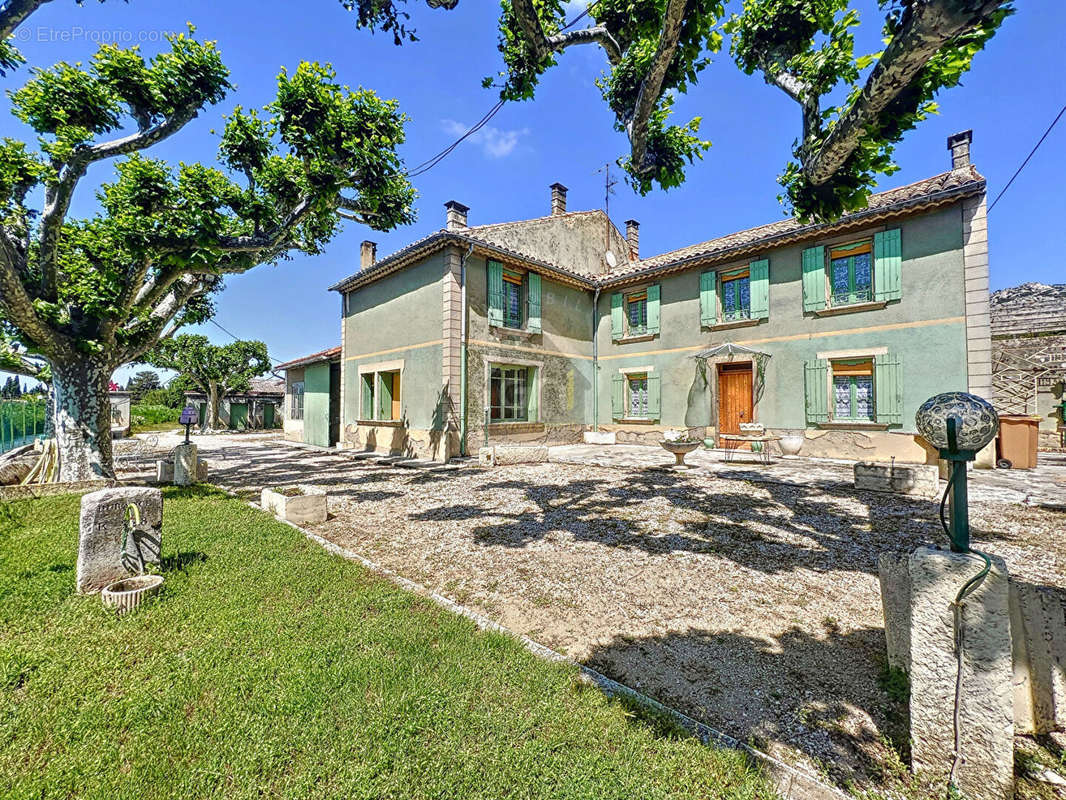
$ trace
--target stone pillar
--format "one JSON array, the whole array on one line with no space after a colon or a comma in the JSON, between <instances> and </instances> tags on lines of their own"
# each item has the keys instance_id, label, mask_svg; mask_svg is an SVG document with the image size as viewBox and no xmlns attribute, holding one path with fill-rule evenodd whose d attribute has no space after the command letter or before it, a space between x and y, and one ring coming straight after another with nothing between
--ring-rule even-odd
<instances>
[{"instance_id":1,"label":"stone pillar","mask_svg":"<svg viewBox=\"0 0 1066 800\"><path fill-rule=\"evenodd\" d=\"M1052 588L1012 582L1010 598L1011 624L1014 658L1014 693L1015 725L1017 733L1044 734L1066 729L1066 609L1060 592Z\"/></svg>"},{"instance_id":2,"label":"stone pillar","mask_svg":"<svg viewBox=\"0 0 1066 800\"><path fill-rule=\"evenodd\" d=\"M911 591L909 564L909 555L902 553L882 553L878 558L879 576L885 625L888 664L892 668L910 673Z\"/></svg>"},{"instance_id":3,"label":"stone pillar","mask_svg":"<svg viewBox=\"0 0 1066 800\"><path fill-rule=\"evenodd\" d=\"M195 443L178 445L174 450L174 484L180 486L186 486L196 482L197 476L198 449Z\"/></svg>"},{"instance_id":4,"label":"stone pillar","mask_svg":"<svg viewBox=\"0 0 1066 800\"><path fill-rule=\"evenodd\" d=\"M441 445L433 457L445 461L458 455L460 450L461 374L462 358L461 354L462 338L462 253L458 247L451 246L446 249L444 255L442 354L442 388L440 396L441 412L438 416L443 427Z\"/></svg>"},{"instance_id":5,"label":"stone pillar","mask_svg":"<svg viewBox=\"0 0 1066 800\"><path fill-rule=\"evenodd\" d=\"M961 613L963 667L959 713L959 761L955 777L962 795L971 800L1010 800L1013 796L1013 706L1011 640L1007 571L1002 559L993 558L993 569L982 585L964 601ZM946 780L955 757L954 719L957 667L955 640L954 598L962 585L981 570L983 563L978 556L920 547L908 559L912 595L910 649L912 768Z\"/></svg>"},{"instance_id":6,"label":"stone pillar","mask_svg":"<svg viewBox=\"0 0 1066 800\"><path fill-rule=\"evenodd\" d=\"M76 588L79 593L96 592L113 582L139 571L140 564L159 564L162 516L162 495L159 489L136 487L103 489L84 495L81 500L79 544L76 572ZM132 504L139 509L141 525L125 536L127 508Z\"/></svg>"}]
</instances>

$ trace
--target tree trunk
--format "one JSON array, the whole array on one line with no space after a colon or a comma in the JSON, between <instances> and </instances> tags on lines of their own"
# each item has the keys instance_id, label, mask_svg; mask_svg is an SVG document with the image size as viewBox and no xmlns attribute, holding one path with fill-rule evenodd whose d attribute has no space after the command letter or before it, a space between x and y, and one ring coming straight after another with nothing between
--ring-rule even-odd
<instances>
[{"instance_id":1,"label":"tree trunk","mask_svg":"<svg viewBox=\"0 0 1066 800\"><path fill-rule=\"evenodd\" d=\"M220 430L222 426L220 418L220 404L219 389L217 381L208 381L208 407L209 411L208 420L208 427L213 430Z\"/></svg>"},{"instance_id":2,"label":"tree trunk","mask_svg":"<svg viewBox=\"0 0 1066 800\"><path fill-rule=\"evenodd\" d=\"M52 360L54 404L54 426L60 461L59 481L79 481L114 477L111 435L111 404L109 394L110 365L80 355L72 364Z\"/></svg>"}]
</instances>

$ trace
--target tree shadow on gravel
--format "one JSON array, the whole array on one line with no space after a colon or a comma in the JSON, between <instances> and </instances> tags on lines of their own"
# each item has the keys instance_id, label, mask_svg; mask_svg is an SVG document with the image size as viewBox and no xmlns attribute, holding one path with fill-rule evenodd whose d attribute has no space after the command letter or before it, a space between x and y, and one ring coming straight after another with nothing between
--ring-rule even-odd
<instances>
[{"instance_id":1,"label":"tree shadow on gravel","mask_svg":"<svg viewBox=\"0 0 1066 800\"><path fill-rule=\"evenodd\" d=\"M592 650L585 662L594 669L764 752L784 745L803 754L811 762L797 766L829 778L842 787L851 783L882 788L895 787L909 778L904 758L910 755L900 747L907 739L909 722L906 699L883 688L884 632L879 628L862 628L846 633L830 624L820 636L793 627L774 640L731 632L698 630L652 637L621 637Z\"/></svg>"}]
</instances>

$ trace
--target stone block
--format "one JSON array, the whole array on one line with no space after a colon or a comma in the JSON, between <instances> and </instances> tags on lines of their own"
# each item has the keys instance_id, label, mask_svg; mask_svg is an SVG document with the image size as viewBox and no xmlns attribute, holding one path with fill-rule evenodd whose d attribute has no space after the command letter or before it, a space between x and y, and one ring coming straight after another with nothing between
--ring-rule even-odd
<instances>
[{"instance_id":1,"label":"stone block","mask_svg":"<svg viewBox=\"0 0 1066 800\"><path fill-rule=\"evenodd\" d=\"M280 518L298 525L307 524L315 524L326 521L328 517L327 491L314 487L302 485L290 488L300 493L291 495L269 488L263 488L261 495L261 506Z\"/></svg>"},{"instance_id":2,"label":"stone block","mask_svg":"<svg viewBox=\"0 0 1066 800\"><path fill-rule=\"evenodd\" d=\"M856 489L860 489L926 497L936 497L940 490L938 467L930 465L859 462L854 465L854 483Z\"/></svg>"},{"instance_id":3,"label":"stone block","mask_svg":"<svg viewBox=\"0 0 1066 800\"><path fill-rule=\"evenodd\" d=\"M209 462L205 459L200 458L197 460L196 479L197 483L205 483L208 481L209 469Z\"/></svg>"},{"instance_id":4,"label":"stone block","mask_svg":"<svg viewBox=\"0 0 1066 800\"><path fill-rule=\"evenodd\" d=\"M1066 609L1061 594L1052 589L1012 581L1010 599L1012 646L1014 661L1014 703L1016 733L1043 734L1066 729Z\"/></svg>"},{"instance_id":5,"label":"stone block","mask_svg":"<svg viewBox=\"0 0 1066 800\"><path fill-rule=\"evenodd\" d=\"M102 489L85 495L81 499L79 545L76 572L76 586L79 593L96 592L113 582L139 572L140 563L158 564L161 544L162 495L159 489L136 487ZM140 511L140 526L131 525L127 536L127 509L132 504Z\"/></svg>"},{"instance_id":6,"label":"stone block","mask_svg":"<svg viewBox=\"0 0 1066 800\"><path fill-rule=\"evenodd\" d=\"M1008 576L1003 559L993 558L993 570L977 590L965 600L959 612L962 637L962 667L959 712L959 761L955 776L962 795L971 800L1010 800L1013 796L1013 701ZM912 768L942 779L947 778L955 758L954 718L957 666L954 598L963 584L979 572L983 564L979 557L922 547L910 555L908 566L912 589L910 653Z\"/></svg>"},{"instance_id":7,"label":"stone block","mask_svg":"<svg viewBox=\"0 0 1066 800\"><path fill-rule=\"evenodd\" d=\"M909 567L909 554L899 553L882 553L878 558L879 575L885 628L888 663L891 668L910 672L911 585Z\"/></svg>"},{"instance_id":8,"label":"stone block","mask_svg":"<svg viewBox=\"0 0 1066 800\"><path fill-rule=\"evenodd\" d=\"M191 443L189 444L181 444L174 448L173 454L174 468L174 484L180 486L186 486L196 482L197 444Z\"/></svg>"},{"instance_id":9,"label":"stone block","mask_svg":"<svg viewBox=\"0 0 1066 800\"><path fill-rule=\"evenodd\" d=\"M583 434L583 440L585 444L606 445L615 445L618 437L614 431L585 431Z\"/></svg>"},{"instance_id":10,"label":"stone block","mask_svg":"<svg viewBox=\"0 0 1066 800\"><path fill-rule=\"evenodd\" d=\"M173 482L174 476L174 462L168 459L161 459L156 462L157 471L156 482L169 484Z\"/></svg>"},{"instance_id":11,"label":"stone block","mask_svg":"<svg viewBox=\"0 0 1066 800\"><path fill-rule=\"evenodd\" d=\"M494 456L495 454L495 447L481 447L478 452L478 462L480 467L485 468L492 468L495 464Z\"/></svg>"},{"instance_id":12,"label":"stone block","mask_svg":"<svg viewBox=\"0 0 1066 800\"><path fill-rule=\"evenodd\" d=\"M548 459L548 446L513 446L501 445L494 448L494 465L499 466L533 463L546 463Z\"/></svg>"}]
</instances>

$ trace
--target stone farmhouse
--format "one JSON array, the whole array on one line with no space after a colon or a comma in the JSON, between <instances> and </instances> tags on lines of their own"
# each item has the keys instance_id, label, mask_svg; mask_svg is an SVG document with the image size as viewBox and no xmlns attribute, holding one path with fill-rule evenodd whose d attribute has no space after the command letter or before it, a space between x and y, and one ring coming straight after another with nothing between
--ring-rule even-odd
<instances>
[{"instance_id":1,"label":"stone farmhouse","mask_svg":"<svg viewBox=\"0 0 1066 800\"><path fill-rule=\"evenodd\" d=\"M444 460L487 444L580 442L585 431L615 432L618 442L656 443L666 429L685 429L701 439L738 431L740 422L760 422L771 432L804 434L806 455L932 463L936 460L914 431L914 413L923 400L940 391L967 390L990 397L991 359L985 181L970 161L970 131L949 137L950 171L871 196L867 207L824 225L785 219L651 257L640 255L638 222L629 219L623 235L602 211L567 211L565 186L551 185L550 215L534 219L474 226L467 206L449 201L444 228L380 260L372 242L363 242L360 270L330 287L342 297L342 347L293 362L287 373L286 436L312 443Z\"/></svg>"}]
</instances>

